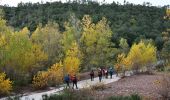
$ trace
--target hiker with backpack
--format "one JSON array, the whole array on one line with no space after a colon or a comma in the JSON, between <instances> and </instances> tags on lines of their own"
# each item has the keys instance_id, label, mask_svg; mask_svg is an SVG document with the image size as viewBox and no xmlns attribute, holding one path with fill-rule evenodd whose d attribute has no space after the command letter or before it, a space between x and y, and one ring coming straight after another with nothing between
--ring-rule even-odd
<instances>
[{"instance_id":1,"label":"hiker with backpack","mask_svg":"<svg viewBox=\"0 0 170 100\"><path fill-rule=\"evenodd\" d=\"M94 81L94 71L92 69L90 73L91 81Z\"/></svg>"},{"instance_id":2,"label":"hiker with backpack","mask_svg":"<svg viewBox=\"0 0 170 100\"><path fill-rule=\"evenodd\" d=\"M108 79L108 76L109 72L108 74L108 69L105 69L105 78Z\"/></svg>"},{"instance_id":3,"label":"hiker with backpack","mask_svg":"<svg viewBox=\"0 0 170 100\"><path fill-rule=\"evenodd\" d=\"M102 69L99 69L98 72L99 82L101 82L102 78Z\"/></svg>"},{"instance_id":4,"label":"hiker with backpack","mask_svg":"<svg viewBox=\"0 0 170 100\"><path fill-rule=\"evenodd\" d=\"M73 75L71 79L73 83L73 88L72 86L73 90L75 85L77 90L78 89L77 84L77 80L78 82L76 75Z\"/></svg>"},{"instance_id":5,"label":"hiker with backpack","mask_svg":"<svg viewBox=\"0 0 170 100\"><path fill-rule=\"evenodd\" d=\"M109 70L110 78L112 79L113 72L114 72L113 68L110 68Z\"/></svg>"},{"instance_id":6,"label":"hiker with backpack","mask_svg":"<svg viewBox=\"0 0 170 100\"><path fill-rule=\"evenodd\" d=\"M103 68L101 68L101 70L103 78L105 77L105 69Z\"/></svg>"},{"instance_id":7,"label":"hiker with backpack","mask_svg":"<svg viewBox=\"0 0 170 100\"><path fill-rule=\"evenodd\" d=\"M71 86L69 86L70 78L69 74L64 77L64 81L67 85L66 88Z\"/></svg>"}]
</instances>

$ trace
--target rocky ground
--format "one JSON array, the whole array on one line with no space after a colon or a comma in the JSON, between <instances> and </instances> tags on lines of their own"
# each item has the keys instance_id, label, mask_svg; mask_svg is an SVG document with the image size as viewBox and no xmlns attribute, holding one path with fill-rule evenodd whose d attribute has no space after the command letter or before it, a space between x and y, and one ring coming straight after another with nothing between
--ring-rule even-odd
<instances>
[{"instance_id":1,"label":"rocky ground","mask_svg":"<svg viewBox=\"0 0 170 100\"><path fill-rule=\"evenodd\" d=\"M106 89L99 91L95 91L98 93L96 93L100 98L101 99L105 99L107 97L114 96L112 95L118 96L123 95L123 96L132 94L136 93L140 95L146 100L160 100L162 99L162 95L165 91L166 92L167 87L162 88L161 83L160 84L158 80L162 80L163 79L163 75L161 74L155 74L153 75L137 75L126 77L115 82L111 83L106 86ZM170 98L168 99L170 100ZM170 87L169 88L170 90Z\"/></svg>"}]
</instances>

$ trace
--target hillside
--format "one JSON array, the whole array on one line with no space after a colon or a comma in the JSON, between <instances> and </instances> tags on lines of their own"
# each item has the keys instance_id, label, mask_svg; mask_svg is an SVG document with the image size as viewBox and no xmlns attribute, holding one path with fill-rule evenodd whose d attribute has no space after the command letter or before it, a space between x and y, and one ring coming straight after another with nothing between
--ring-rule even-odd
<instances>
[{"instance_id":1,"label":"hillside","mask_svg":"<svg viewBox=\"0 0 170 100\"><path fill-rule=\"evenodd\" d=\"M81 20L83 16L87 14L90 15L95 23L99 21L102 17L106 17L110 23L111 28L114 33L112 37L112 41L117 43L115 44L119 45L118 44L120 37L126 38L127 39L129 44L131 45L132 43L140 41L140 39L151 39L155 40L155 44L157 45L158 49L162 48L163 41L161 37L161 33L167 29L167 27L170 27L169 21L166 21L163 19L165 15L166 11L166 7L160 7L150 6L150 4L141 5L137 5L126 3L123 6L118 3L107 4L99 5L98 3L94 2L90 2L87 4L80 4L75 2L71 3L67 3L55 2L54 3L50 3L42 4L38 3L34 4L28 3L25 4L21 3L16 7L4 7L5 15L5 19L7 20L8 24L16 28L17 30L22 28L26 26L32 31L34 31L39 23L41 23L44 25L49 21L53 21L57 22L60 26L60 31L64 31L64 22L68 21L68 20L73 12L75 14L77 18Z\"/></svg>"}]
</instances>

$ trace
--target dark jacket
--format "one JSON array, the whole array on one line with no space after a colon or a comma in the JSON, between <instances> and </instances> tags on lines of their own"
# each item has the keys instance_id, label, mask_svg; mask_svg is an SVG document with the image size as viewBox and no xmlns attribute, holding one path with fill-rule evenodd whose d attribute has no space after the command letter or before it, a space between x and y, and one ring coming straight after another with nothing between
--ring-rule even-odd
<instances>
[{"instance_id":1,"label":"dark jacket","mask_svg":"<svg viewBox=\"0 0 170 100\"><path fill-rule=\"evenodd\" d=\"M109 71L110 74L113 74L114 72L113 68L112 70L111 68Z\"/></svg>"},{"instance_id":2,"label":"dark jacket","mask_svg":"<svg viewBox=\"0 0 170 100\"><path fill-rule=\"evenodd\" d=\"M102 77L102 71L98 71L98 76L101 77Z\"/></svg>"},{"instance_id":3,"label":"dark jacket","mask_svg":"<svg viewBox=\"0 0 170 100\"><path fill-rule=\"evenodd\" d=\"M90 74L90 76L94 76L94 71L91 71Z\"/></svg>"}]
</instances>

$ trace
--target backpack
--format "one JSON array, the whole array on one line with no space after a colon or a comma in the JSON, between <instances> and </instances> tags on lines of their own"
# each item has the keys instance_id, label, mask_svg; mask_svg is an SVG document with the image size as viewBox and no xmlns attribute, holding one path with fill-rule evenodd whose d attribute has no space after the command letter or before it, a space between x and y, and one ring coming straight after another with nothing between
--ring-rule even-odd
<instances>
[{"instance_id":1,"label":"backpack","mask_svg":"<svg viewBox=\"0 0 170 100\"><path fill-rule=\"evenodd\" d=\"M99 71L98 74L98 76L102 76L102 71Z\"/></svg>"},{"instance_id":2,"label":"backpack","mask_svg":"<svg viewBox=\"0 0 170 100\"><path fill-rule=\"evenodd\" d=\"M72 79L73 82L77 81L77 80L76 76L73 76Z\"/></svg>"},{"instance_id":3,"label":"backpack","mask_svg":"<svg viewBox=\"0 0 170 100\"><path fill-rule=\"evenodd\" d=\"M70 80L69 76L65 76L64 79L64 81L69 81Z\"/></svg>"},{"instance_id":4,"label":"backpack","mask_svg":"<svg viewBox=\"0 0 170 100\"><path fill-rule=\"evenodd\" d=\"M91 71L90 74L91 76L94 75L94 72Z\"/></svg>"}]
</instances>

